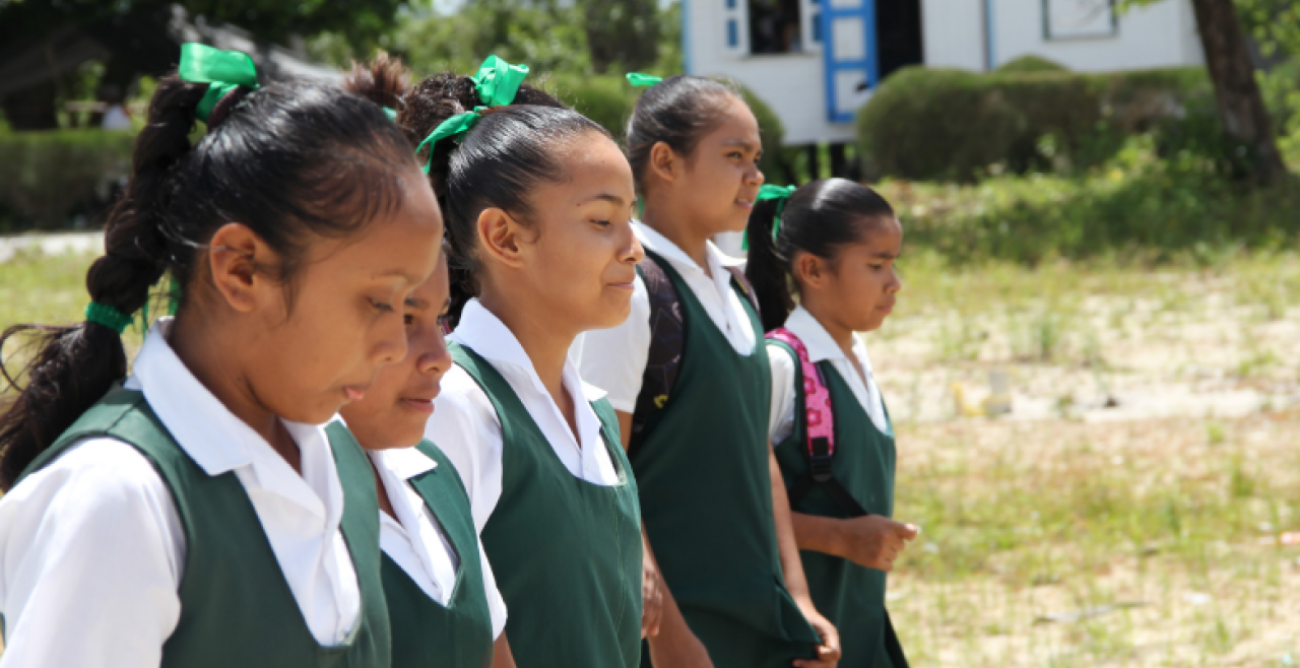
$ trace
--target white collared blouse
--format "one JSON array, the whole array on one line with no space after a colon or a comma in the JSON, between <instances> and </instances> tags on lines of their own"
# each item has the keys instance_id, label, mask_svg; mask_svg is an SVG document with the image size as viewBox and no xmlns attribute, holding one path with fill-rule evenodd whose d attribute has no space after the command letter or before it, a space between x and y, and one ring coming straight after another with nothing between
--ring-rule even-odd
<instances>
[{"instance_id":1,"label":"white collared blouse","mask_svg":"<svg viewBox=\"0 0 1300 668\"><path fill-rule=\"evenodd\" d=\"M421 589L429 598L445 607L454 591L459 563L456 553L437 518L408 480L435 468L437 462L415 448L367 451L384 485L396 517L380 512L380 547ZM493 572L480 541L478 547L484 588L491 618L493 637L498 638L504 629L507 619L506 606L498 590Z\"/></svg>"},{"instance_id":2,"label":"white collared blouse","mask_svg":"<svg viewBox=\"0 0 1300 668\"><path fill-rule=\"evenodd\" d=\"M820 322L802 306L797 306L788 318L785 327L795 334L805 345L812 363L830 360L833 367L851 388L853 394L876 428L883 432L888 432L888 424L881 394L873 376L872 366L864 343L855 335L852 351L854 359L850 360ZM796 363L786 350L770 342L767 347L772 376L772 397L769 432L772 444L780 443L793 432L796 407Z\"/></svg>"},{"instance_id":3,"label":"white collared blouse","mask_svg":"<svg viewBox=\"0 0 1300 668\"><path fill-rule=\"evenodd\" d=\"M649 296L644 282L638 274L635 280L630 315L623 324L613 328L586 332L578 346L582 379L606 391L611 404L616 410L628 413L634 412L649 354L651 335ZM675 244L653 229L639 222L634 222L633 228L643 247L663 257L680 276L708 315L710 320L739 354L747 356L755 350L755 335L744 301L731 286L733 276L727 267L740 266L742 261L725 255L710 241L706 246L708 273Z\"/></svg>"},{"instance_id":4,"label":"white collared blouse","mask_svg":"<svg viewBox=\"0 0 1300 668\"><path fill-rule=\"evenodd\" d=\"M130 445L108 436L78 441L47 466L27 477L0 500L0 611L5 621L5 647L0 666L135 668L160 665L163 643L174 632L180 613L179 589L187 547L184 533L168 487L145 456ZM360 616L361 600L355 569L340 529L345 499L324 425L283 423L300 449L302 473L298 474L260 435L234 415L193 376L169 346L166 337L173 320L164 317L150 330L125 387L139 391L180 446L209 476L233 471L250 498L286 581L313 637L325 647L344 643Z\"/></svg>"},{"instance_id":5,"label":"white collared blouse","mask_svg":"<svg viewBox=\"0 0 1300 668\"><path fill-rule=\"evenodd\" d=\"M566 361L562 378L563 387L574 399L577 434L573 432L557 405L539 378L529 357L517 339L504 323L474 299L463 310L457 328L448 339L472 349L504 377L568 471L574 476L597 485L610 486L619 484L619 477L612 458L602 438L600 420L589 403L603 397L604 393L582 381L572 360ZM454 365L442 379L440 395L435 399L435 411L426 428L426 437L438 446L456 467L469 494L476 528L481 532L501 497L504 444L500 420L487 394L462 367Z\"/></svg>"}]
</instances>

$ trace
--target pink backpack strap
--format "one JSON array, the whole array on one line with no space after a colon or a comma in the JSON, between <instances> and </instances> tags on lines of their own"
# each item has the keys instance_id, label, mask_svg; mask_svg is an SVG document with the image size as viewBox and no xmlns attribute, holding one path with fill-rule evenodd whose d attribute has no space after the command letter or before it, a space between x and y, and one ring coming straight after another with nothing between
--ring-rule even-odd
<instances>
[{"instance_id":1,"label":"pink backpack strap","mask_svg":"<svg viewBox=\"0 0 1300 668\"><path fill-rule=\"evenodd\" d=\"M818 438L824 438L827 446L825 456L834 456L834 421L829 391L819 369L811 360L805 344L792 332L783 326L768 333L766 338L786 343L797 353L802 372L807 445L810 456L815 456L814 441Z\"/></svg>"},{"instance_id":2,"label":"pink backpack strap","mask_svg":"<svg viewBox=\"0 0 1300 668\"><path fill-rule=\"evenodd\" d=\"M767 339L784 343L792 348L798 357L802 372L805 413L806 449L808 460L808 473L799 478L788 490L792 509L796 507L814 487L819 487L834 501L847 516L854 517L869 514L857 500L836 478L833 470L835 449L834 436L834 417L829 389L818 367L811 360L805 345L793 332L782 326L768 333Z\"/></svg>"}]
</instances>

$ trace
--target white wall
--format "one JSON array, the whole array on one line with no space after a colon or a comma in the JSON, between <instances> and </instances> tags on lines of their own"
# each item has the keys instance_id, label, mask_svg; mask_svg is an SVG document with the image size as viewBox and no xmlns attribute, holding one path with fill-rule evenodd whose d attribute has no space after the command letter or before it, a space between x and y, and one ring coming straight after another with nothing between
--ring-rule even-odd
<instances>
[{"instance_id":1,"label":"white wall","mask_svg":"<svg viewBox=\"0 0 1300 668\"><path fill-rule=\"evenodd\" d=\"M925 65L932 67L957 68L980 71L985 67L985 46L983 34L983 0L922 0L922 40Z\"/></svg>"},{"instance_id":2,"label":"white wall","mask_svg":"<svg viewBox=\"0 0 1300 668\"><path fill-rule=\"evenodd\" d=\"M993 0L994 67L1024 55L1033 54L1058 62L1073 70L1084 71L1134 70L1200 64L1202 60L1189 0L1163 0L1144 7L1131 9L1118 17L1118 31L1112 36L1046 41L1043 34L1043 0Z\"/></svg>"},{"instance_id":3,"label":"white wall","mask_svg":"<svg viewBox=\"0 0 1300 668\"><path fill-rule=\"evenodd\" d=\"M786 130L785 145L799 145L824 141L845 142L855 139L852 123L834 124L827 121L826 98L822 55L819 50L802 53L774 55L737 55L728 53L723 37L724 0L685 0L689 44L687 49L688 73L703 76L722 75L730 77L743 84L771 106L781 119Z\"/></svg>"},{"instance_id":4,"label":"white wall","mask_svg":"<svg viewBox=\"0 0 1300 668\"><path fill-rule=\"evenodd\" d=\"M1202 64L1203 59L1189 0L1164 0L1120 15L1117 34L1111 36L1049 41L1043 35L1043 0L990 0L992 49L986 49L984 34L984 0L922 0L923 46L926 66L982 70L991 57L993 67L1026 54L1040 55L1078 71L1130 70ZM786 130L786 145L854 140L853 124L827 121L823 60L820 51L795 54L750 56L728 53L723 34L724 0L685 0L687 69L691 75L726 75L749 87L781 117Z\"/></svg>"}]
</instances>

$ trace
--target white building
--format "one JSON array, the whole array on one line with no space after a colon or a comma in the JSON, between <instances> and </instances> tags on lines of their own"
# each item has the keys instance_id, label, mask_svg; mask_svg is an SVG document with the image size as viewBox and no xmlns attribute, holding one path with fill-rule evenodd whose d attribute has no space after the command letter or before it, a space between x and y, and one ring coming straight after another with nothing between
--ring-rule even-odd
<instances>
[{"instance_id":1,"label":"white building","mask_svg":"<svg viewBox=\"0 0 1300 668\"><path fill-rule=\"evenodd\" d=\"M784 122L786 145L851 142L854 138L853 117L879 81L900 67L913 64L984 71L1025 55L1038 55L1078 71L1130 70L1202 64L1202 54L1190 0L1161 0L1146 7L1117 12L1115 0L683 0L683 47L687 73L702 75L725 75L743 83L769 104Z\"/></svg>"}]
</instances>

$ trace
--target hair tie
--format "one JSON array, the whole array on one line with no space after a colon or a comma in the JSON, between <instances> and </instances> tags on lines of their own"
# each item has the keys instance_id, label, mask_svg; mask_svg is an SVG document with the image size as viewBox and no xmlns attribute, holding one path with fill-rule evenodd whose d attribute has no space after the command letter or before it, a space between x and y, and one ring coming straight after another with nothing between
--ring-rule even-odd
<instances>
[{"instance_id":1,"label":"hair tie","mask_svg":"<svg viewBox=\"0 0 1300 668\"><path fill-rule=\"evenodd\" d=\"M132 317L123 313L118 309L109 305L97 302L92 302L85 308L85 317L87 322L92 322L114 330L120 335L132 321Z\"/></svg>"},{"instance_id":2,"label":"hair tie","mask_svg":"<svg viewBox=\"0 0 1300 668\"><path fill-rule=\"evenodd\" d=\"M633 72L626 75L627 82L634 87L651 87L663 81L663 78L647 74Z\"/></svg>"},{"instance_id":3,"label":"hair tie","mask_svg":"<svg viewBox=\"0 0 1300 668\"><path fill-rule=\"evenodd\" d=\"M438 125L416 148L416 154L427 147L429 151L422 171L426 174L430 173L434 151L438 142L447 139L460 139L475 126L486 108L513 104L519 88L529 72L528 65L513 65L495 55L490 55L482 64L471 80L475 82L475 91L482 105L469 112L450 117Z\"/></svg>"},{"instance_id":4,"label":"hair tie","mask_svg":"<svg viewBox=\"0 0 1300 668\"><path fill-rule=\"evenodd\" d=\"M398 114L397 110L391 107L386 106L381 108L390 121L396 122Z\"/></svg>"},{"instance_id":5,"label":"hair tie","mask_svg":"<svg viewBox=\"0 0 1300 668\"><path fill-rule=\"evenodd\" d=\"M182 80L193 83L208 83L209 87L196 108L196 116L211 128L213 123L209 121L214 109L222 99L234 90L241 87L253 90L258 88L257 72L251 57L242 52L221 50L201 43L192 42L181 45L181 55L178 67L178 74Z\"/></svg>"},{"instance_id":6,"label":"hair tie","mask_svg":"<svg viewBox=\"0 0 1300 668\"><path fill-rule=\"evenodd\" d=\"M239 102L243 100L252 90L241 87L236 87L221 97L209 113L207 123L209 130L218 126L225 121L229 114Z\"/></svg>"},{"instance_id":7,"label":"hair tie","mask_svg":"<svg viewBox=\"0 0 1300 668\"><path fill-rule=\"evenodd\" d=\"M772 233L772 237L775 241L781 224L781 220L786 202L797 189L794 185L787 186L765 185L761 186L755 200L755 204L762 201L777 200ZM746 230L742 243L742 249L748 250L748 230Z\"/></svg>"}]
</instances>

